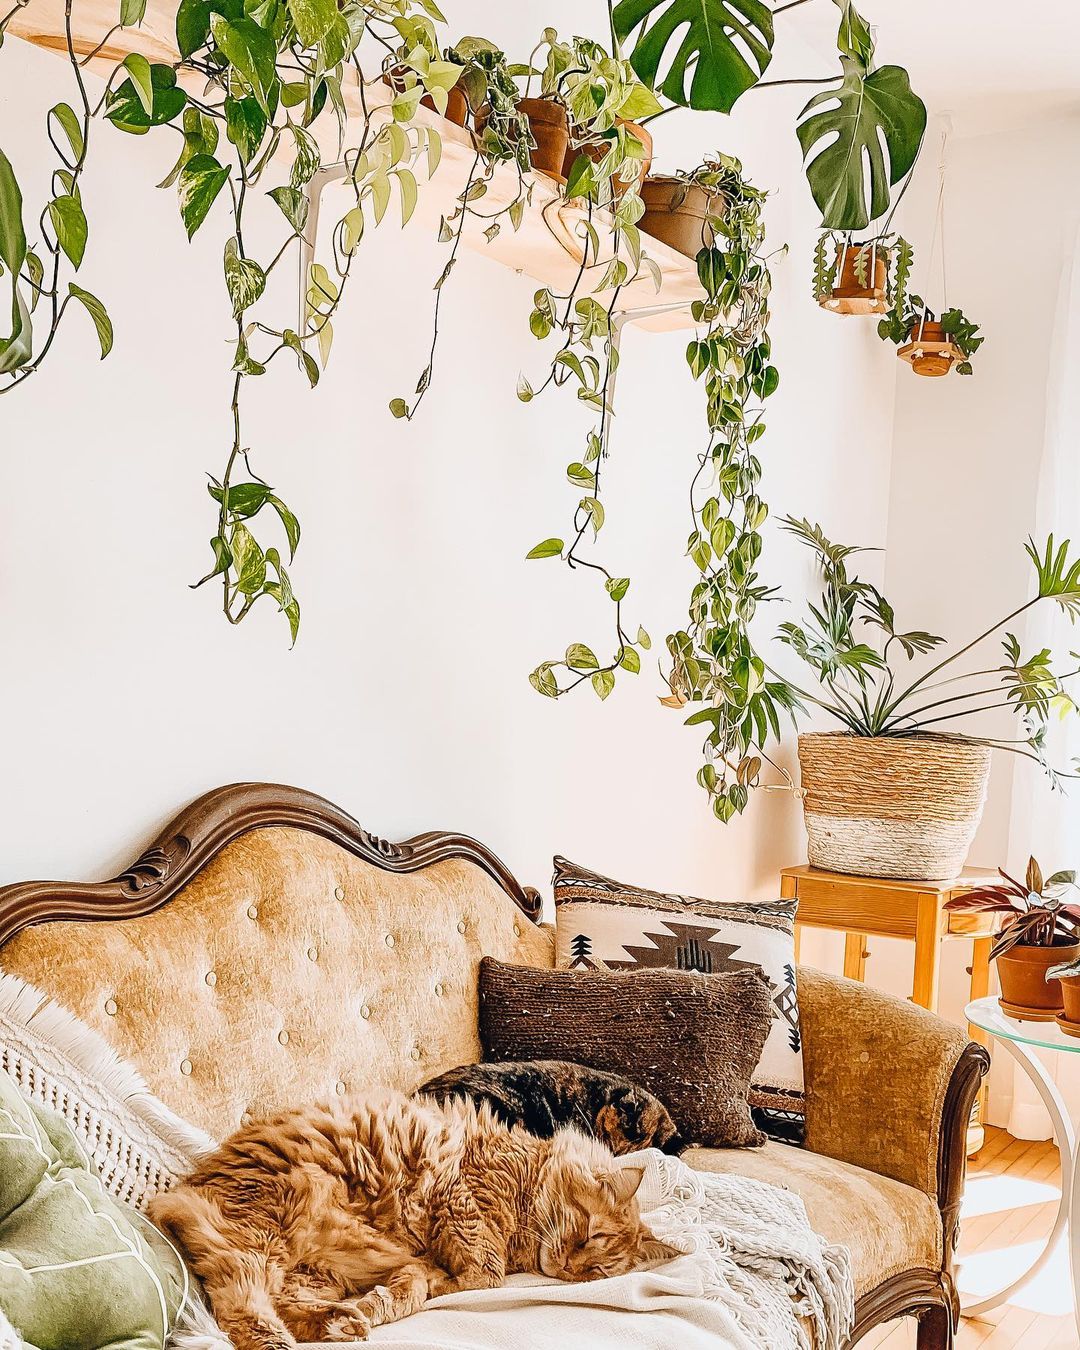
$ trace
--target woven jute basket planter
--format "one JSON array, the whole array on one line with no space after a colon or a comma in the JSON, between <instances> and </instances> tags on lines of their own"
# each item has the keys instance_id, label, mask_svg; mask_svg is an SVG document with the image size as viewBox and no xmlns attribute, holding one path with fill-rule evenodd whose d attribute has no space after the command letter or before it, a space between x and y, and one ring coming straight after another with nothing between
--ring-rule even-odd
<instances>
[{"instance_id":1,"label":"woven jute basket planter","mask_svg":"<svg viewBox=\"0 0 1080 1350\"><path fill-rule=\"evenodd\" d=\"M914 880L940 880L954 877L961 872L985 802L991 755L989 747L932 735L869 738L845 733L810 733L798 737L809 861L812 865L844 873Z\"/></svg>"}]
</instances>

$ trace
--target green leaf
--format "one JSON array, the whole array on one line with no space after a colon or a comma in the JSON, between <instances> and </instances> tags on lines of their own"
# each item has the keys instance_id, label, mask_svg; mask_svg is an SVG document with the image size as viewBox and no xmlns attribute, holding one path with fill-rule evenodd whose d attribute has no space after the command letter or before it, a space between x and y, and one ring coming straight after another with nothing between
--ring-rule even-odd
<instances>
[{"instance_id":1,"label":"green leaf","mask_svg":"<svg viewBox=\"0 0 1080 1350\"><path fill-rule=\"evenodd\" d=\"M8 374L23 366L30 360L32 353L32 326L29 313L19 285L17 275L12 273L12 329L9 336L0 338L0 374Z\"/></svg>"},{"instance_id":2,"label":"green leaf","mask_svg":"<svg viewBox=\"0 0 1080 1350\"><path fill-rule=\"evenodd\" d=\"M580 462L572 462L567 469L567 477L570 482L577 485L591 488L595 487L595 474Z\"/></svg>"},{"instance_id":3,"label":"green leaf","mask_svg":"<svg viewBox=\"0 0 1080 1350\"><path fill-rule=\"evenodd\" d=\"M300 366L307 376L311 387L315 387L320 377L320 373L317 362L305 349L302 341L296 332L286 329L282 335L282 340L285 345L295 352Z\"/></svg>"},{"instance_id":4,"label":"green leaf","mask_svg":"<svg viewBox=\"0 0 1080 1350\"><path fill-rule=\"evenodd\" d=\"M12 275L13 284L25 261L27 248L22 216L22 194L11 165L4 153L0 150L0 257Z\"/></svg>"},{"instance_id":5,"label":"green leaf","mask_svg":"<svg viewBox=\"0 0 1080 1350\"><path fill-rule=\"evenodd\" d=\"M638 644L645 650L650 650L652 645L650 636L646 630L639 625L637 640Z\"/></svg>"},{"instance_id":6,"label":"green leaf","mask_svg":"<svg viewBox=\"0 0 1080 1350\"><path fill-rule=\"evenodd\" d=\"M244 524L238 523L233 528L230 538L230 544L236 576L235 588L245 595L255 595L263 589L266 579L266 564L264 552Z\"/></svg>"},{"instance_id":7,"label":"green leaf","mask_svg":"<svg viewBox=\"0 0 1080 1350\"><path fill-rule=\"evenodd\" d=\"M390 400L389 409L394 417L400 419L409 417L409 409L408 404L405 399L399 397Z\"/></svg>"},{"instance_id":8,"label":"green leaf","mask_svg":"<svg viewBox=\"0 0 1080 1350\"><path fill-rule=\"evenodd\" d=\"M841 19L837 40L837 47L841 54L856 59L862 66L864 70L869 70L874 52L874 45L869 25L855 9L850 0L836 0L841 10Z\"/></svg>"},{"instance_id":9,"label":"green leaf","mask_svg":"<svg viewBox=\"0 0 1080 1350\"><path fill-rule=\"evenodd\" d=\"M293 229L298 234L302 234L307 222L309 207L307 195L302 189L280 186L269 191L267 195L273 199Z\"/></svg>"},{"instance_id":10,"label":"green leaf","mask_svg":"<svg viewBox=\"0 0 1080 1350\"><path fill-rule=\"evenodd\" d=\"M630 59L633 68L648 87L662 91L671 102L696 109L729 112L739 97L758 82L771 60L774 33L772 11L760 0L618 0L610 13L617 37L623 42L640 28ZM675 46L665 78L658 85L657 76L668 47Z\"/></svg>"},{"instance_id":11,"label":"green leaf","mask_svg":"<svg viewBox=\"0 0 1080 1350\"><path fill-rule=\"evenodd\" d=\"M316 45L326 34L334 24L338 14L337 4L333 0L287 0L287 7L299 37L304 46L309 47Z\"/></svg>"},{"instance_id":12,"label":"green leaf","mask_svg":"<svg viewBox=\"0 0 1080 1350\"><path fill-rule=\"evenodd\" d=\"M70 296L77 300L88 312L94 324L99 341L102 360L108 355L113 345L113 327L103 304L92 294L70 281L68 289Z\"/></svg>"},{"instance_id":13,"label":"green leaf","mask_svg":"<svg viewBox=\"0 0 1080 1350\"><path fill-rule=\"evenodd\" d=\"M291 603L286 607L285 612L287 618L290 626L291 640L292 645L295 646L300 626L300 609L299 602L294 598Z\"/></svg>"},{"instance_id":14,"label":"green leaf","mask_svg":"<svg viewBox=\"0 0 1080 1350\"><path fill-rule=\"evenodd\" d=\"M595 692L603 702L613 690L615 682L614 672L609 670L601 670L592 675L591 682Z\"/></svg>"},{"instance_id":15,"label":"green leaf","mask_svg":"<svg viewBox=\"0 0 1080 1350\"><path fill-rule=\"evenodd\" d=\"M268 485L256 481L229 485L226 510L236 519L245 519L257 513L270 499L272 493ZM214 484L208 484L208 491L212 498L220 503L223 502L224 492L223 488Z\"/></svg>"},{"instance_id":16,"label":"green leaf","mask_svg":"<svg viewBox=\"0 0 1080 1350\"><path fill-rule=\"evenodd\" d=\"M250 163L255 157L262 143L267 125L266 115L254 97L236 98L227 97L224 102L227 135L230 142L235 146L245 164Z\"/></svg>"},{"instance_id":17,"label":"green leaf","mask_svg":"<svg viewBox=\"0 0 1080 1350\"><path fill-rule=\"evenodd\" d=\"M267 500L277 513L285 530L289 546L289 561L293 560L299 541L301 532L299 522L292 512L278 497L271 495Z\"/></svg>"},{"instance_id":18,"label":"green leaf","mask_svg":"<svg viewBox=\"0 0 1080 1350\"><path fill-rule=\"evenodd\" d=\"M561 555L564 547L564 540L557 538L549 538L536 545L526 556L526 560L547 558Z\"/></svg>"},{"instance_id":19,"label":"green leaf","mask_svg":"<svg viewBox=\"0 0 1080 1350\"><path fill-rule=\"evenodd\" d=\"M185 60L206 44L210 31L211 7L207 0L182 0L176 12L175 29L179 54Z\"/></svg>"},{"instance_id":20,"label":"green leaf","mask_svg":"<svg viewBox=\"0 0 1080 1350\"><path fill-rule=\"evenodd\" d=\"M81 160L85 146L82 123L72 108L66 103L59 103L52 108L48 114L49 118L55 118L64 132L69 144L74 162L77 163Z\"/></svg>"},{"instance_id":21,"label":"green leaf","mask_svg":"<svg viewBox=\"0 0 1080 1350\"><path fill-rule=\"evenodd\" d=\"M625 647L619 662L620 667L631 673L639 673L641 668L640 657L637 651L632 647Z\"/></svg>"},{"instance_id":22,"label":"green leaf","mask_svg":"<svg viewBox=\"0 0 1080 1350\"><path fill-rule=\"evenodd\" d=\"M132 134L145 134L150 127L169 123L182 112L187 104L187 96L183 89L177 87L175 71L169 66L155 63L150 70L153 112L148 113L132 79L128 78L110 95L106 105L105 116L119 129Z\"/></svg>"},{"instance_id":23,"label":"green leaf","mask_svg":"<svg viewBox=\"0 0 1080 1350\"><path fill-rule=\"evenodd\" d=\"M151 67L146 57L139 53L133 52L124 57L123 66L128 72L137 96L147 116L152 117L154 100Z\"/></svg>"},{"instance_id":24,"label":"green leaf","mask_svg":"<svg viewBox=\"0 0 1080 1350\"><path fill-rule=\"evenodd\" d=\"M564 189L564 194L568 200L577 197L589 197L595 190L594 163L588 155L582 153L577 156L574 161Z\"/></svg>"},{"instance_id":25,"label":"green leaf","mask_svg":"<svg viewBox=\"0 0 1080 1350\"><path fill-rule=\"evenodd\" d=\"M145 14L146 6L146 0L120 0L120 23L122 27L130 27L140 24Z\"/></svg>"},{"instance_id":26,"label":"green leaf","mask_svg":"<svg viewBox=\"0 0 1080 1350\"><path fill-rule=\"evenodd\" d=\"M605 588L613 601L617 602L624 598L629 588L630 583L629 578L623 577L618 578L610 578L605 581Z\"/></svg>"},{"instance_id":27,"label":"green leaf","mask_svg":"<svg viewBox=\"0 0 1080 1350\"><path fill-rule=\"evenodd\" d=\"M580 643L573 643L566 649L565 658L566 663L571 669L582 670L595 670L599 668L599 663L595 655L587 645Z\"/></svg>"},{"instance_id":28,"label":"green leaf","mask_svg":"<svg viewBox=\"0 0 1080 1350\"><path fill-rule=\"evenodd\" d=\"M210 20L211 31L216 45L249 88L266 115L272 116L271 99L276 93L277 78L276 69L277 49L273 36L248 17L243 17L231 21L214 12Z\"/></svg>"},{"instance_id":29,"label":"green leaf","mask_svg":"<svg viewBox=\"0 0 1080 1350\"><path fill-rule=\"evenodd\" d=\"M49 203L48 209L51 222L61 248L77 271L84 257L87 240L87 223L84 211L79 199L73 196L59 196Z\"/></svg>"},{"instance_id":30,"label":"green leaf","mask_svg":"<svg viewBox=\"0 0 1080 1350\"><path fill-rule=\"evenodd\" d=\"M204 221L210 208L229 175L230 169L222 166L213 155L195 155L182 169L178 183L178 191L181 214L189 240Z\"/></svg>"},{"instance_id":31,"label":"green leaf","mask_svg":"<svg viewBox=\"0 0 1080 1350\"><path fill-rule=\"evenodd\" d=\"M843 72L839 85L820 92L803 107L797 129L813 197L822 213L824 228L846 231L862 229L889 209L890 189L904 178L916 162L926 125L926 106L911 90L907 72L898 66L884 66L865 76L856 59L841 57Z\"/></svg>"},{"instance_id":32,"label":"green leaf","mask_svg":"<svg viewBox=\"0 0 1080 1350\"><path fill-rule=\"evenodd\" d=\"M559 694L558 684L552 672L550 663L543 663L530 673L529 681L533 688L546 697L557 698Z\"/></svg>"},{"instance_id":33,"label":"green leaf","mask_svg":"<svg viewBox=\"0 0 1080 1350\"><path fill-rule=\"evenodd\" d=\"M192 585L191 589L196 589L214 577L227 571L232 566L232 555L224 539L219 535L215 535L210 541L215 560L214 569Z\"/></svg>"}]
</instances>

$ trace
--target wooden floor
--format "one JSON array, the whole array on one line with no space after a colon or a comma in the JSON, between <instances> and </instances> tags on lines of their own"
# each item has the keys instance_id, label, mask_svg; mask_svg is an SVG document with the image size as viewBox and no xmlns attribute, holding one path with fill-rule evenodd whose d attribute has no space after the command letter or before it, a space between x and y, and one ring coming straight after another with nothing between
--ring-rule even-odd
<instances>
[{"instance_id":1,"label":"wooden floor","mask_svg":"<svg viewBox=\"0 0 1080 1350\"><path fill-rule=\"evenodd\" d=\"M1053 1143L1015 1140L1002 1130L987 1128L984 1146L969 1162L958 1263L958 1280L963 1302L1001 1288L1030 1264L1042 1247L1054 1220L1059 1192L1058 1152ZM1052 1260L1028 1287L1017 1293L1012 1301L978 1318L963 1318L956 1342L958 1350L1079 1350L1073 1315L1071 1285L1066 1247L1060 1241ZM908 1350L915 1346L915 1322L909 1318L876 1329L860 1342L858 1350L882 1346L889 1350Z\"/></svg>"}]
</instances>

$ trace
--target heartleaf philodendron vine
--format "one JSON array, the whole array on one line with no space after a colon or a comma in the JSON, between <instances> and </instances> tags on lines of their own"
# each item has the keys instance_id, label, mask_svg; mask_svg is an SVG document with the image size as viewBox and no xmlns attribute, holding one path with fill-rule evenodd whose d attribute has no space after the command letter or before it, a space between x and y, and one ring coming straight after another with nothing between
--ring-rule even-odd
<instances>
[{"instance_id":1,"label":"heartleaf philodendron vine","mask_svg":"<svg viewBox=\"0 0 1080 1350\"><path fill-rule=\"evenodd\" d=\"M392 415L411 420L433 383L442 296L468 227L489 239L520 226L533 197L535 140L521 98L537 95L564 108L572 150L562 195L579 209L580 269L568 292L540 286L528 320L534 336L557 343L546 376L536 389L522 376L518 393L526 402L548 387L569 385L597 418L566 471L576 500L569 534L537 543L529 558L555 558L600 580L612 602L613 641L604 658L580 641L530 675L538 692L556 697L587 681L603 700L620 672L637 673L651 641L645 629L623 619L630 579L590 556L605 521L600 481L608 460L618 333L627 287L663 280L642 224L646 148L641 126L678 108L729 111L748 91L787 81L765 80L777 39L773 10L761 0L610 0L610 44L579 36L564 42L549 28L526 62L513 63L489 40L471 35L446 45L437 0L179 0L171 14L177 59L153 62L137 50L148 0L118 0L117 22L85 56L87 35L72 32L72 0L66 0L64 42L74 95L49 111L46 129L55 159L48 192L30 232L19 176L0 147L0 274L11 322L0 322L0 394L19 387L42 366L73 308L89 315L104 358L115 340L106 306L79 278L93 236L80 190L101 124L134 136L167 127L180 151L159 186L176 192L182 230L218 229L221 284L230 324L230 396L223 424L223 466L207 483L214 516L208 569L196 586L215 585L226 620L237 625L267 596L297 638L301 611L291 576L301 525L287 501L258 471L244 422L251 384L284 364L314 388L331 355L335 322L365 237L390 214L406 224L443 154L437 115L460 93L473 150L471 168L438 232L450 252L434 284L431 348L412 395L390 400ZM771 593L758 574L767 509L760 492L761 405L778 386L768 334L769 269L762 248L761 196L722 154L680 177L711 195L697 266L701 287L686 361L704 391L709 439L693 467L688 555L697 570L687 622L668 637L667 705L701 704L689 720L707 727L702 783L722 821L742 810L794 694L766 671L748 636L754 611ZM827 227L841 235L863 227L909 176L925 127L925 110L898 67L875 68L870 30L848 0L837 0L839 72L800 82L828 86L799 116L808 180ZM307 300L299 320L274 313L276 271L293 266L304 248L319 252L303 280ZM350 201L340 217L315 240L310 195L332 169L347 183ZM112 68L100 97L91 97L84 66L116 46L135 48ZM18 2L0 21L0 42L24 6Z\"/></svg>"}]
</instances>

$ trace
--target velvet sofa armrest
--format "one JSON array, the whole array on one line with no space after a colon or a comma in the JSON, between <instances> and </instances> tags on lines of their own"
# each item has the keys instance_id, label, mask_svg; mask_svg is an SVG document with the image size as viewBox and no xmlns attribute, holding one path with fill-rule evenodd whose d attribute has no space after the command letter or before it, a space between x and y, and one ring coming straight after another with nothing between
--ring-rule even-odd
<instances>
[{"instance_id":1,"label":"velvet sofa armrest","mask_svg":"<svg viewBox=\"0 0 1080 1350\"><path fill-rule=\"evenodd\" d=\"M798 980L806 1097L806 1148L914 1186L934 1198L942 1212L948 1261L955 1237L966 1158L966 1134L973 1102L990 1061L984 1048L970 1041L964 1031L918 1006L850 980L800 966Z\"/></svg>"}]
</instances>

